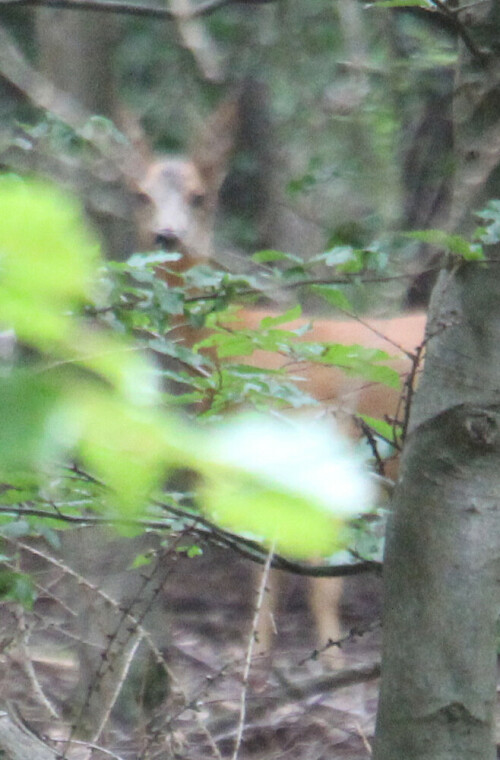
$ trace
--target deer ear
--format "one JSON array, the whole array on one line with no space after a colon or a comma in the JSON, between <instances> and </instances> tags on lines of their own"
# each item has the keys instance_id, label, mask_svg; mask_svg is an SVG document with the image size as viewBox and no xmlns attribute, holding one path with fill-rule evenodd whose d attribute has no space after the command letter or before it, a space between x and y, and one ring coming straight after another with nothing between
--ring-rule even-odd
<instances>
[{"instance_id":1,"label":"deer ear","mask_svg":"<svg viewBox=\"0 0 500 760\"><path fill-rule=\"evenodd\" d=\"M194 164L209 187L217 193L226 175L230 158L234 150L239 122L239 105L237 99L224 100L209 117L195 136L190 153Z\"/></svg>"},{"instance_id":2,"label":"deer ear","mask_svg":"<svg viewBox=\"0 0 500 760\"><path fill-rule=\"evenodd\" d=\"M131 150L127 150L126 163L124 167L124 172L128 178L132 183L140 181L144 176L149 168L157 159L140 121L134 113L124 105L120 105L116 110L115 119L116 126L125 136L130 144Z\"/></svg>"}]
</instances>

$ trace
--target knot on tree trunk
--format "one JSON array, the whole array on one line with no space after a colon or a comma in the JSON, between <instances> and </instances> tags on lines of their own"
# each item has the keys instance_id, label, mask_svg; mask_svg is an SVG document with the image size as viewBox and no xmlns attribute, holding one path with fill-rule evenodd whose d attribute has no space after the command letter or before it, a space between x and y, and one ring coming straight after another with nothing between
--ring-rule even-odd
<instances>
[{"instance_id":1,"label":"knot on tree trunk","mask_svg":"<svg viewBox=\"0 0 500 760\"><path fill-rule=\"evenodd\" d=\"M484 449L489 449L494 448L498 440L498 421L497 416L486 412L477 411L468 414L465 420L465 429L469 438L471 443L475 446Z\"/></svg>"}]
</instances>

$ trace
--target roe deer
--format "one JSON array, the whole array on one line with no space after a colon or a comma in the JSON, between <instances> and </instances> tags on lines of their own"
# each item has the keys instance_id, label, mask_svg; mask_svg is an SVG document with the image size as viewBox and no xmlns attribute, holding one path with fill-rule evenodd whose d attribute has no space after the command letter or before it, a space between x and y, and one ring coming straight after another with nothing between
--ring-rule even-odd
<instances>
[{"instance_id":1,"label":"roe deer","mask_svg":"<svg viewBox=\"0 0 500 760\"><path fill-rule=\"evenodd\" d=\"M190 160L182 156L152 156L143 149L143 171L138 183L145 205L138 220L139 234L139 243L148 248L154 243L165 250L182 254L178 261L169 263L168 272L162 271L160 276L170 284L180 284L181 280L175 276L175 272L182 273L196 264L212 261L213 256L212 237L218 205L219 190L227 173L228 162L233 149L233 139L237 117L236 104L229 101L223 103L211 116L203 126L193 143Z\"/></svg>"},{"instance_id":2,"label":"roe deer","mask_svg":"<svg viewBox=\"0 0 500 760\"><path fill-rule=\"evenodd\" d=\"M217 196L224 177L232 145L227 133L234 125L235 114L226 106L214 114L195 143L196 148L190 158L157 158L148 166L141 184L150 201L153 211L149 235L165 248L183 253L176 270L181 272L201 261L210 261L212 256L212 233L217 205ZM352 421L356 413L382 418L396 418L400 401L400 391L351 377L340 370L311 363L302 372L294 370L294 375L303 374L305 389L328 410L332 410L352 437L360 435ZM398 355L391 364L403 375L411 371L412 363L409 355L423 342L426 319L425 313L420 312L389 319L371 319L364 321L315 320L305 339L312 341L360 345L384 350L391 355ZM314 620L318 644L323 647L329 639L337 640L341 633L339 606L342 589L342 579L311 579L308 600ZM272 613L278 602L277 571L272 571L269 592L263 605L257 634L259 651L269 651L272 645L273 629ZM278 354L258 351L247 361L259 367L274 369L284 365L285 359ZM255 329L263 318L272 312L256 309L242 309L238 316L243 326ZM175 275L160 275L170 283L177 284ZM291 327L303 326L309 319L295 320ZM194 343L199 338L191 333L186 339Z\"/></svg>"}]
</instances>

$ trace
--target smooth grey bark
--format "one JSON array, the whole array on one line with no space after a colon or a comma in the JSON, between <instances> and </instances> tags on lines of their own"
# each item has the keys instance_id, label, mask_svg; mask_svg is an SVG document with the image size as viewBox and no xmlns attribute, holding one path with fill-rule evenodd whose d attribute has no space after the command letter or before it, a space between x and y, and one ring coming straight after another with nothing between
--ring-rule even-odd
<instances>
[{"instance_id":1,"label":"smooth grey bark","mask_svg":"<svg viewBox=\"0 0 500 760\"><path fill-rule=\"evenodd\" d=\"M395 510L388 532L384 569L385 587L384 636L382 676L375 759L457 760L474 758L485 760L496 756L493 740L493 722L496 699L496 620L498 613L500 522L500 284L490 270L470 267L464 276L443 276L439 285L440 314L448 312L455 323L430 340L425 376L417 398L395 499ZM469 293L490 291L493 284L498 305L492 314L485 302L485 313Z\"/></svg>"},{"instance_id":2,"label":"smooth grey bark","mask_svg":"<svg viewBox=\"0 0 500 760\"><path fill-rule=\"evenodd\" d=\"M425 370L414 404L386 544L382 677L374 760L492 760L496 755L494 743L494 710L496 703L496 622L499 611L500 541L500 259L497 252L488 247L489 264L451 262L441 274L431 300ZM453 228L468 234L472 225L471 210L479 209L488 198L500 196L498 164L500 153L491 150L500 137L499 63L497 53L499 2L480 4L480 14L467 18L469 32L477 39L478 51L490 51L489 61L462 49L456 84L455 129L458 166L453 211Z\"/></svg>"}]
</instances>

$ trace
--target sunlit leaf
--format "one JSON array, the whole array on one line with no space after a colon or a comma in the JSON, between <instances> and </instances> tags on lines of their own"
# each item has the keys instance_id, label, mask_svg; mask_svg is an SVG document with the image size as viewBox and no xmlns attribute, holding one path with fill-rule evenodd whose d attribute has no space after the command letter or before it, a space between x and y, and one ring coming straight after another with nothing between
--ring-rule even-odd
<instances>
[{"instance_id":1,"label":"sunlit leaf","mask_svg":"<svg viewBox=\"0 0 500 760\"><path fill-rule=\"evenodd\" d=\"M105 482L109 490L109 504L130 516L141 512L155 488L159 488L169 469L176 466L196 468L195 447L188 432L182 426L179 420L144 409L139 409L117 398L110 397L96 390L89 390L86 394L81 393L74 407L68 412L78 418L79 426L76 431L80 455L88 468Z\"/></svg>"},{"instance_id":2,"label":"sunlit leaf","mask_svg":"<svg viewBox=\"0 0 500 760\"><path fill-rule=\"evenodd\" d=\"M6 470L14 470L39 466L49 444L49 431L47 425L47 420L51 413L57 406L60 388L46 377L33 375L27 372L18 371L0 378L0 406L2 417L0 428L0 454L1 466Z\"/></svg>"},{"instance_id":3,"label":"sunlit leaf","mask_svg":"<svg viewBox=\"0 0 500 760\"><path fill-rule=\"evenodd\" d=\"M14 327L18 336L43 349L47 348L51 342L66 338L69 327L66 312L89 297L92 282L96 281L97 246L82 222L78 204L71 198L47 183L8 176L0 179L0 205L2 209L0 224L0 318L3 323Z\"/></svg>"},{"instance_id":4,"label":"sunlit leaf","mask_svg":"<svg viewBox=\"0 0 500 760\"><path fill-rule=\"evenodd\" d=\"M210 438L210 456L214 465L204 473L207 483L203 493L203 506L219 524L241 532L250 532L278 550L294 556L305 557L330 553L343 544L342 521L344 517L364 511L369 507L372 497L372 485L362 466L349 449L348 445L332 428L316 424L297 426L255 416L244 416L227 422Z\"/></svg>"}]
</instances>

